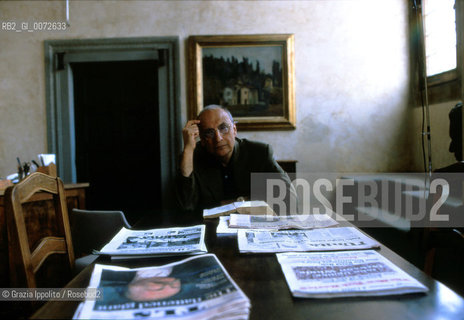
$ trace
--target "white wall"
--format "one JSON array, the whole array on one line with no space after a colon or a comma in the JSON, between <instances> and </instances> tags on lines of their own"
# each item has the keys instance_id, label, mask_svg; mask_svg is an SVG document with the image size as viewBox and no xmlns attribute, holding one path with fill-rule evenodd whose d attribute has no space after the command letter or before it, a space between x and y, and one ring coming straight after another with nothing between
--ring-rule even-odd
<instances>
[{"instance_id":1,"label":"white wall","mask_svg":"<svg viewBox=\"0 0 464 320\"><path fill-rule=\"evenodd\" d=\"M255 132L240 132L239 136L272 143L277 159L298 159L298 170L302 172L329 171L368 172L389 172L416 169L417 149L411 148L420 133L412 130L416 110L409 106L409 84L408 13L407 0L323 0L303 1L70 1L71 28L63 32L18 33L0 30L0 177L16 170L16 155L26 161L47 150L43 41L49 39L99 38L153 36L179 36L181 40L180 52L182 117L185 122L187 113L186 76L186 41L189 35L282 33L295 33L295 50L297 129L293 131ZM64 1L0 1L0 21L63 21L65 17Z\"/></svg>"}]
</instances>

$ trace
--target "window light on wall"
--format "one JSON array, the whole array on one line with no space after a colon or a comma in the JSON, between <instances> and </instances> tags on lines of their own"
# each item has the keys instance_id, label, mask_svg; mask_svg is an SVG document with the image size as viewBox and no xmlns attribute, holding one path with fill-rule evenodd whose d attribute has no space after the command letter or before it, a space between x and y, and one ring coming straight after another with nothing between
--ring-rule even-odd
<instances>
[{"instance_id":1,"label":"window light on wall","mask_svg":"<svg viewBox=\"0 0 464 320\"><path fill-rule=\"evenodd\" d=\"M426 62L427 76L431 76L455 69L457 65L456 60L456 22L454 6L455 0L423 0L423 9L425 36L425 42Z\"/></svg>"}]
</instances>

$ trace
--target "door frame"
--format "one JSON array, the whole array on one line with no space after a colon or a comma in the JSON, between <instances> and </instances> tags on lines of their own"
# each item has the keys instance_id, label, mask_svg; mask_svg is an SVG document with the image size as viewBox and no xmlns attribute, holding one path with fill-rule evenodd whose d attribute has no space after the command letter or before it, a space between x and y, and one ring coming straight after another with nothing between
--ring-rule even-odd
<instances>
[{"instance_id":1,"label":"door frame","mask_svg":"<svg viewBox=\"0 0 464 320\"><path fill-rule=\"evenodd\" d=\"M58 175L67 183L76 183L74 108L73 79L70 63L79 62L128 61L154 59L158 61L159 105L160 170L161 182L160 180L162 207L166 210L172 203L172 193L176 172L176 165L181 145L180 136L181 124L180 110L179 37L136 37L134 38L78 39L62 40L44 40L46 94L47 131L48 152L56 154Z\"/></svg>"}]
</instances>

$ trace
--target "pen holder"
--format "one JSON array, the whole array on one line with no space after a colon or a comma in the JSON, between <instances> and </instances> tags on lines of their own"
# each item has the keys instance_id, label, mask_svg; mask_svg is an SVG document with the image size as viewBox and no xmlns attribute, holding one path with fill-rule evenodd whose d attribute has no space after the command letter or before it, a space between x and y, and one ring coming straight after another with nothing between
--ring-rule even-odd
<instances>
[{"instance_id":1,"label":"pen holder","mask_svg":"<svg viewBox=\"0 0 464 320\"><path fill-rule=\"evenodd\" d=\"M51 163L47 166L42 166L37 168L37 172L40 172L51 176L56 177L57 175L56 165L53 163Z\"/></svg>"}]
</instances>

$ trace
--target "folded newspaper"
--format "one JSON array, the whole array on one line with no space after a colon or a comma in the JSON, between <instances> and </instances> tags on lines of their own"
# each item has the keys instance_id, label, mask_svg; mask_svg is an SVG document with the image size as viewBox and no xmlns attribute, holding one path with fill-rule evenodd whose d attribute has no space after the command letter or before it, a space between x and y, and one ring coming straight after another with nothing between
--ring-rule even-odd
<instances>
[{"instance_id":1,"label":"folded newspaper","mask_svg":"<svg viewBox=\"0 0 464 320\"><path fill-rule=\"evenodd\" d=\"M116 259L124 259L146 257L197 254L201 254L207 252L204 240L205 236L205 225L199 225L195 226L144 230L130 230L123 227L114 238L99 251L94 251L94 254L109 255Z\"/></svg>"},{"instance_id":2,"label":"folded newspaper","mask_svg":"<svg viewBox=\"0 0 464 320\"><path fill-rule=\"evenodd\" d=\"M237 228L230 228L229 226L230 216L220 216L219 219L218 225L216 229L216 234L219 236L232 236L236 237L239 229ZM272 229L276 231L279 229ZM261 229L255 229L258 230L263 230ZM268 230L272 230L270 229L265 229Z\"/></svg>"},{"instance_id":3,"label":"folded newspaper","mask_svg":"<svg viewBox=\"0 0 464 320\"><path fill-rule=\"evenodd\" d=\"M219 219L218 225L216 229L216 230L217 235L235 235L236 237L238 229L236 228L230 228L229 226L230 216L220 216Z\"/></svg>"},{"instance_id":4,"label":"folded newspaper","mask_svg":"<svg viewBox=\"0 0 464 320\"><path fill-rule=\"evenodd\" d=\"M296 297L317 298L350 297L355 296L372 296L393 295L422 292L427 292L429 289L377 252L373 250L365 250L361 251L351 251L299 253L280 253L276 255L281 266L292 295Z\"/></svg>"},{"instance_id":5,"label":"folded newspaper","mask_svg":"<svg viewBox=\"0 0 464 320\"><path fill-rule=\"evenodd\" d=\"M208 254L200 256L193 257L177 262L158 267L153 267L132 269L96 264L90 280L89 288L95 288L102 293L92 300L88 299L80 304L75 313L73 319L212 319L247 319L250 311L250 301L232 279L214 254Z\"/></svg>"},{"instance_id":6,"label":"folded newspaper","mask_svg":"<svg viewBox=\"0 0 464 320\"><path fill-rule=\"evenodd\" d=\"M309 229L330 227L339 224L327 214L296 215L282 216L254 215L230 214L229 228L263 229Z\"/></svg>"},{"instance_id":7,"label":"folded newspaper","mask_svg":"<svg viewBox=\"0 0 464 320\"><path fill-rule=\"evenodd\" d=\"M246 214L261 215L275 215L275 213L269 205L264 201L243 201L239 202L235 202L225 205L218 207L203 210L203 218L216 218L220 216L228 215L232 213Z\"/></svg>"},{"instance_id":8,"label":"folded newspaper","mask_svg":"<svg viewBox=\"0 0 464 320\"><path fill-rule=\"evenodd\" d=\"M260 253L281 252L304 251L326 251L349 250L355 250L376 248L381 247L379 243L366 235L354 227L336 227L329 228L306 230L286 230L276 231L239 229L237 234L239 250L243 253Z\"/></svg>"}]
</instances>

